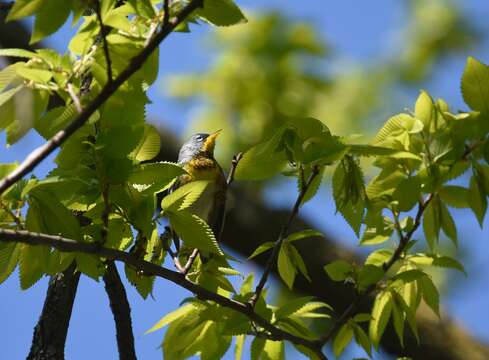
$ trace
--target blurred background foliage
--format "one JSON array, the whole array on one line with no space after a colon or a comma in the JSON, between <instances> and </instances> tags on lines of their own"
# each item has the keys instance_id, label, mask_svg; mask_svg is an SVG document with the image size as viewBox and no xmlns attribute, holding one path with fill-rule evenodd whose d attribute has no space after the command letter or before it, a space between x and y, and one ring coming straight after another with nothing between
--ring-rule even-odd
<instances>
[{"instance_id":1,"label":"blurred background foliage","mask_svg":"<svg viewBox=\"0 0 489 360\"><path fill-rule=\"evenodd\" d=\"M270 136L287 117L311 116L323 121L335 135L350 135L357 132L370 136L385 119L385 114L399 110L399 91L411 87L419 88L431 75L440 59L463 53L478 44L481 35L464 15L453 1L441 0L404 1L406 24L398 33L389 51L365 62L353 62L343 59L327 40L322 38L319 30L310 24L275 11L252 15L248 24L214 32L207 43L214 55L207 71L172 76L162 86L169 95L194 107L191 122L186 131L187 135L203 129L221 128L225 130L224 143L220 143L218 157L226 162L232 155Z\"/></svg>"}]
</instances>

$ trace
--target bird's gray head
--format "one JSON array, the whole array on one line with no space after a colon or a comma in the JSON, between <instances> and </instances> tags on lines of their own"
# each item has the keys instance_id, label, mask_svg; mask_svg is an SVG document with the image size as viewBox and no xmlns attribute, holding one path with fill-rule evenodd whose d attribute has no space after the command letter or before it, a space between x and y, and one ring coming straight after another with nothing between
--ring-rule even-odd
<instances>
[{"instance_id":1,"label":"bird's gray head","mask_svg":"<svg viewBox=\"0 0 489 360\"><path fill-rule=\"evenodd\" d=\"M221 130L219 130L211 134L199 133L194 135L188 140L184 143L180 150L178 159L178 163L185 163L189 161L199 155L209 157L213 157L215 141Z\"/></svg>"}]
</instances>

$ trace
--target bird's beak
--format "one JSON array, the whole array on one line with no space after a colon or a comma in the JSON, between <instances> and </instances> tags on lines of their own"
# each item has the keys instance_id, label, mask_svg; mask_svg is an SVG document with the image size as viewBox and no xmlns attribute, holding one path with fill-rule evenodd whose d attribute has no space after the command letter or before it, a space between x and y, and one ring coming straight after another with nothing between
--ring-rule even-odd
<instances>
[{"instance_id":1,"label":"bird's beak","mask_svg":"<svg viewBox=\"0 0 489 360\"><path fill-rule=\"evenodd\" d=\"M219 136L222 130L223 129L220 129L210 134L207 138L204 145L204 151L211 153L213 153L215 145L216 138Z\"/></svg>"}]
</instances>

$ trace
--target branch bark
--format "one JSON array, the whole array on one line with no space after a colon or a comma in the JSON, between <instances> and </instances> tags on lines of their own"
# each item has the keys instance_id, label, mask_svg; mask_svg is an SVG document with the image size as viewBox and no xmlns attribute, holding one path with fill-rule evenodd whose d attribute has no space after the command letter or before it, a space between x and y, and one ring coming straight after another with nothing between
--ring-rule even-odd
<instances>
[{"instance_id":1,"label":"branch bark","mask_svg":"<svg viewBox=\"0 0 489 360\"><path fill-rule=\"evenodd\" d=\"M119 356L119 360L135 360L137 359L135 350L133 333L132 328L131 311L126 292L118 271L114 263L110 261L107 266L107 269L103 277L106 292L108 296L116 327L116 334Z\"/></svg>"},{"instance_id":2,"label":"branch bark","mask_svg":"<svg viewBox=\"0 0 489 360\"><path fill-rule=\"evenodd\" d=\"M34 329L32 345L26 360L64 360L64 349L75 296L80 276L80 272L75 272L75 265L74 263L63 272L51 277L42 312L38 322Z\"/></svg>"},{"instance_id":3,"label":"branch bark","mask_svg":"<svg viewBox=\"0 0 489 360\"><path fill-rule=\"evenodd\" d=\"M163 24L162 28L141 52L129 61L129 65L114 80L107 83L97 97L64 129L59 131L48 141L43 145L36 149L12 172L0 181L0 195L4 192L11 186L31 171L77 130L85 124L93 113L127 80L138 70L140 69L146 60L165 38L183 21L196 9L203 5L203 0L193 0L188 3L180 12L170 19L167 24Z\"/></svg>"}]
</instances>

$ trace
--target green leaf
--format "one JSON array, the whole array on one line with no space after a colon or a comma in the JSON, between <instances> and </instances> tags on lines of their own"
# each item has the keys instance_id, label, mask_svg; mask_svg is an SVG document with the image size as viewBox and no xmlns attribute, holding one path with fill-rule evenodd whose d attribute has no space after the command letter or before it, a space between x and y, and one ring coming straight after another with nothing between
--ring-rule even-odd
<instances>
[{"instance_id":1,"label":"green leaf","mask_svg":"<svg viewBox=\"0 0 489 360\"><path fill-rule=\"evenodd\" d=\"M244 335L238 335L240 336L236 336L235 349L235 360L241 360L242 358L243 350L246 338L246 336Z\"/></svg>"},{"instance_id":2,"label":"green leaf","mask_svg":"<svg viewBox=\"0 0 489 360\"><path fill-rule=\"evenodd\" d=\"M375 265L380 267L390 259L393 254L393 251L389 249L378 249L369 254L366 260L365 259L365 264Z\"/></svg>"},{"instance_id":3,"label":"green leaf","mask_svg":"<svg viewBox=\"0 0 489 360\"><path fill-rule=\"evenodd\" d=\"M7 48L5 49L0 49L0 56L15 57L24 58L28 58L39 57L39 55L34 52L23 49L13 48ZM17 0L16 3L18 2Z\"/></svg>"},{"instance_id":4,"label":"green leaf","mask_svg":"<svg viewBox=\"0 0 489 360\"><path fill-rule=\"evenodd\" d=\"M385 329L391 314L392 310L392 298L390 292L386 291L379 293L376 297L373 307L372 312L372 319L369 325L369 336L372 342L376 349L378 349L380 340Z\"/></svg>"},{"instance_id":5,"label":"green leaf","mask_svg":"<svg viewBox=\"0 0 489 360\"><path fill-rule=\"evenodd\" d=\"M317 310L327 308L330 312L334 312L331 306L323 302L313 301L314 302L309 302L293 313L294 316L302 318L330 318L330 316L321 312L317 312Z\"/></svg>"},{"instance_id":6,"label":"green leaf","mask_svg":"<svg viewBox=\"0 0 489 360\"><path fill-rule=\"evenodd\" d=\"M267 340L263 349L263 353L261 354L261 358L264 360L283 360L284 358L284 342L282 341L277 341Z\"/></svg>"},{"instance_id":7,"label":"green leaf","mask_svg":"<svg viewBox=\"0 0 489 360\"><path fill-rule=\"evenodd\" d=\"M1 93L0 96L0 106L1 106L11 99L14 95L18 93L20 90L24 88L23 84L16 87ZM2 124L1 120L0 123L1 124ZM3 127L5 126L0 126Z\"/></svg>"},{"instance_id":8,"label":"green leaf","mask_svg":"<svg viewBox=\"0 0 489 360\"><path fill-rule=\"evenodd\" d=\"M45 4L46 0L15 0L14 4L7 17L7 21L11 21L20 19L24 17L30 16L37 12L41 7Z\"/></svg>"},{"instance_id":9,"label":"green leaf","mask_svg":"<svg viewBox=\"0 0 489 360\"><path fill-rule=\"evenodd\" d=\"M394 327L396 333L399 339L401 346L404 347L404 315L402 309L397 305L395 301L392 304L392 315Z\"/></svg>"},{"instance_id":10,"label":"green leaf","mask_svg":"<svg viewBox=\"0 0 489 360\"><path fill-rule=\"evenodd\" d=\"M409 260L419 265L431 266L435 266L447 268L451 268L459 271L467 275L463 265L458 261L450 257L437 254L425 254L419 253L421 254L416 254L409 257Z\"/></svg>"},{"instance_id":11,"label":"green leaf","mask_svg":"<svg viewBox=\"0 0 489 360\"><path fill-rule=\"evenodd\" d=\"M31 80L35 82L42 83L46 83L52 78L53 74L51 71L47 70L28 67L27 65L23 66L18 66L16 67L16 71L18 75L28 80Z\"/></svg>"},{"instance_id":12,"label":"green leaf","mask_svg":"<svg viewBox=\"0 0 489 360\"><path fill-rule=\"evenodd\" d=\"M468 202L479 223L482 229L484 219L487 209L487 198L480 180L480 179L475 172L470 179L470 185L468 195Z\"/></svg>"},{"instance_id":13,"label":"green leaf","mask_svg":"<svg viewBox=\"0 0 489 360\"><path fill-rule=\"evenodd\" d=\"M54 235L61 235L68 238L78 240L82 240L82 232L78 221L70 211L58 201L55 195L49 191L37 188L30 191L29 207L26 219L26 228L31 231L38 232L42 232Z\"/></svg>"},{"instance_id":14,"label":"green leaf","mask_svg":"<svg viewBox=\"0 0 489 360\"><path fill-rule=\"evenodd\" d=\"M11 243L0 243L0 284L4 282L10 275L16 267L19 259L20 254L21 244Z\"/></svg>"},{"instance_id":15,"label":"green leaf","mask_svg":"<svg viewBox=\"0 0 489 360\"><path fill-rule=\"evenodd\" d=\"M423 294L423 298L428 306L440 317L439 308L439 294L437 289L432 280L429 276L424 276L418 280L419 285L420 283L422 294Z\"/></svg>"},{"instance_id":16,"label":"green leaf","mask_svg":"<svg viewBox=\"0 0 489 360\"><path fill-rule=\"evenodd\" d=\"M463 97L467 105L469 105L472 110L484 112L485 114L489 114L489 67L486 65L471 57L468 57L462 80L461 88Z\"/></svg>"},{"instance_id":17,"label":"green leaf","mask_svg":"<svg viewBox=\"0 0 489 360\"><path fill-rule=\"evenodd\" d=\"M374 265L367 264L362 267L358 275L357 283L360 289L365 289L369 286L378 282L382 279L385 273L382 268Z\"/></svg>"},{"instance_id":18,"label":"green leaf","mask_svg":"<svg viewBox=\"0 0 489 360\"><path fill-rule=\"evenodd\" d=\"M372 316L368 313L358 313L360 314L356 314L353 318L353 321L358 323L361 322L366 322L371 320L372 318Z\"/></svg>"},{"instance_id":19,"label":"green leaf","mask_svg":"<svg viewBox=\"0 0 489 360\"><path fill-rule=\"evenodd\" d=\"M417 177L409 177L402 180L397 186L393 194L393 198L399 201L398 207L400 211L406 212L412 209L418 202L421 192L421 180Z\"/></svg>"},{"instance_id":20,"label":"green leaf","mask_svg":"<svg viewBox=\"0 0 489 360\"><path fill-rule=\"evenodd\" d=\"M96 281L103 275L104 271L104 267L101 260L97 255L81 253L77 253L76 256L77 270Z\"/></svg>"},{"instance_id":21,"label":"green leaf","mask_svg":"<svg viewBox=\"0 0 489 360\"><path fill-rule=\"evenodd\" d=\"M425 235L427 241L430 247L430 249L434 249L435 244L438 242L439 232L441 227L440 220L440 214L439 203L435 197L428 205L424 213L423 220L423 228Z\"/></svg>"},{"instance_id":22,"label":"green leaf","mask_svg":"<svg viewBox=\"0 0 489 360\"><path fill-rule=\"evenodd\" d=\"M403 271L401 271L405 268L401 268L400 272L397 273L392 279L393 281L398 280L402 281L405 284L415 281L420 279L426 275L423 271L416 269L411 269Z\"/></svg>"},{"instance_id":23,"label":"green leaf","mask_svg":"<svg viewBox=\"0 0 489 360\"><path fill-rule=\"evenodd\" d=\"M32 44L41 40L45 37L57 31L66 21L71 11L71 1L63 0L45 0L43 5L38 12L37 12L33 31L30 42Z\"/></svg>"},{"instance_id":24,"label":"green leaf","mask_svg":"<svg viewBox=\"0 0 489 360\"><path fill-rule=\"evenodd\" d=\"M53 136L60 130L64 129L75 117L78 114L74 105L69 105L65 107L57 107L52 109L39 119L35 119L34 126L35 128L45 139L49 139Z\"/></svg>"},{"instance_id":25,"label":"green leaf","mask_svg":"<svg viewBox=\"0 0 489 360\"><path fill-rule=\"evenodd\" d=\"M266 340L262 338L255 337L252 342L251 345L250 354L251 360L259 360L264 348Z\"/></svg>"},{"instance_id":26,"label":"green leaf","mask_svg":"<svg viewBox=\"0 0 489 360\"><path fill-rule=\"evenodd\" d=\"M364 330L359 325L355 324L353 324L353 329L356 343L360 345L365 351L370 357L371 355L371 345L370 340Z\"/></svg>"},{"instance_id":27,"label":"green leaf","mask_svg":"<svg viewBox=\"0 0 489 360\"><path fill-rule=\"evenodd\" d=\"M152 159L159 154L160 150L160 144L161 140L159 134L153 125L145 124L143 137L139 143L133 151L129 154L130 158L140 161L147 161Z\"/></svg>"},{"instance_id":28,"label":"green leaf","mask_svg":"<svg viewBox=\"0 0 489 360\"><path fill-rule=\"evenodd\" d=\"M406 114L399 114L390 118L384 125L377 134L373 141L372 145L381 145L388 140L393 137L398 136L404 133L417 133L423 130L423 124L421 121Z\"/></svg>"},{"instance_id":29,"label":"green leaf","mask_svg":"<svg viewBox=\"0 0 489 360\"><path fill-rule=\"evenodd\" d=\"M333 351L336 357L339 357L346 347L351 341L353 337L353 330L351 326L350 322L348 322L342 326L335 337L333 341Z\"/></svg>"},{"instance_id":30,"label":"green leaf","mask_svg":"<svg viewBox=\"0 0 489 360\"><path fill-rule=\"evenodd\" d=\"M201 250L203 250L218 254L223 255L222 251L217 244L215 237L210 227L202 219L197 216L184 211L178 211L170 214L169 218L171 226L186 245Z\"/></svg>"},{"instance_id":31,"label":"green leaf","mask_svg":"<svg viewBox=\"0 0 489 360\"><path fill-rule=\"evenodd\" d=\"M160 319L155 325L145 332L145 334L147 334L153 332L162 328L172 322L185 315L189 313L195 309L195 306L192 302L181 307L174 311L167 314Z\"/></svg>"},{"instance_id":32,"label":"green leaf","mask_svg":"<svg viewBox=\"0 0 489 360\"><path fill-rule=\"evenodd\" d=\"M36 246L24 245L20 254L19 267L19 273L21 289L26 290L36 283L43 275L48 265L49 248L45 246Z\"/></svg>"},{"instance_id":33,"label":"green leaf","mask_svg":"<svg viewBox=\"0 0 489 360\"><path fill-rule=\"evenodd\" d=\"M304 204L313 198L316 194L321 184L325 169L326 168L322 167L319 172L319 173L312 181L304 195L301 201L301 205ZM302 184L302 180L300 176L298 176L298 183L299 191L301 191L302 187L306 184Z\"/></svg>"},{"instance_id":34,"label":"green leaf","mask_svg":"<svg viewBox=\"0 0 489 360\"><path fill-rule=\"evenodd\" d=\"M349 277L352 270L352 265L344 260L337 260L325 266L324 269L330 278L334 281L342 281Z\"/></svg>"},{"instance_id":35,"label":"green leaf","mask_svg":"<svg viewBox=\"0 0 489 360\"><path fill-rule=\"evenodd\" d=\"M162 200L161 205L162 209L166 212L169 213L186 209L196 202L210 184L210 181L206 180L199 180L190 182L178 188L173 192L168 195Z\"/></svg>"},{"instance_id":36,"label":"green leaf","mask_svg":"<svg viewBox=\"0 0 489 360\"><path fill-rule=\"evenodd\" d=\"M286 242L286 247L287 247L289 251L289 255L294 265L305 278L311 283L311 279L309 275L304 261L302 257L298 251L295 246L287 244Z\"/></svg>"},{"instance_id":37,"label":"green leaf","mask_svg":"<svg viewBox=\"0 0 489 360\"><path fill-rule=\"evenodd\" d=\"M247 258L250 259L251 259L259 255L264 252L269 250L273 248L275 244L274 242L267 242L262 244Z\"/></svg>"},{"instance_id":38,"label":"green leaf","mask_svg":"<svg viewBox=\"0 0 489 360\"><path fill-rule=\"evenodd\" d=\"M133 184L152 185L150 189L157 190L161 190L167 187L177 177L185 173L185 172L179 165L168 162L160 162L156 163L142 164L138 167L134 168L128 179L129 183ZM171 199L171 198L164 200L166 205Z\"/></svg>"},{"instance_id":39,"label":"green leaf","mask_svg":"<svg viewBox=\"0 0 489 360\"><path fill-rule=\"evenodd\" d=\"M287 159L285 153L279 149L279 144L284 131L279 129L275 135L269 140L253 147L244 153L236 169L235 178L238 180L262 180L273 177L282 171L287 163Z\"/></svg>"},{"instance_id":40,"label":"green leaf","mask_svg":"<svg viewBox=\"0 0 489 360\"><path fill-rule=\"evenodd\" d=\"M275 317L278 319L285 318L293 314L302 308L314 298L310 296L306 296L308 297L302 297L288 301L282 306L281 306L277 309L275 313Z\"/></svg>"},{"instance_id":41,"label":"green leaf","mask_svg":"<svg viewBox=\"0 0 489 360\"><path fill-rule=\"evenodd\" d=\"M204 3L203 8L199 10L195 13L204 20L212 24L219 26L228 26L247 22L246 18L241 11L238 6L236 6L232 0L206 0Z\"/></svg>"},{"instance_id":42,"label":"green leaf","mask_svg":"<svg viewBox=\"0 0 489 360\"><path fill-rule=\"evenodd\" d=\"M279 274L283 281L285 282L289 289L293 289L293 285L296 275L296 269L291 257L289 248L287 243L283 243L281 247L279 252L277 265Z\"/></svg>"},{"instance_id":43,"label":"green leaf","mask_svg":"<svg viewBox=\"0 0 489 360\"><path fill-rule=\"evenodd\" d=\"M429 94L425 91L421 91L421 92L416 102L415 107L415 117L423 122L424 126L429 126L434 116L436 116L436 110L432 99Z\"/></svg>"},{"instance_id":44,"label":"green leaf","mask_svg":"<svg viewBox=\"0 0 489 360\"><path fill-rule=\"evenodd\" d=\"M446 203L449 206L456 208L469 208L468 199L468 189L460 186L450 185L444 185L439 191L439 195L442 201Z\"/></svg>"},{"instance_id":45,"label":"green leaf","mask_svg":"<svg viewBox=\"0 0 489 360\"><path fill-rule=\"evenodd\" d=\"M447 207L442 202L440 205L440 213L441 229L442 227L444 233L452 240L455 246L458 246L457 231L456 226L454 221Z\"/></svg>"},{"instance_id":46,"label":"green leaf","mask_svg":"<svg viewBox=\"0 0 489 360\"><path fill-rule=\"evenodd\" d=\"M299 240L306 238L315 237L323 237L322 233L316 230L308 229L300 231L299 231L289 235L287 237L284 241L287 242L291 242Z\"/></svg>"}]
</instances>

